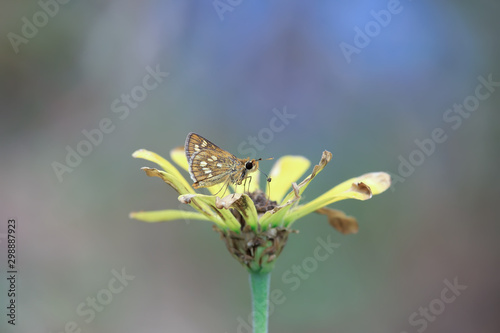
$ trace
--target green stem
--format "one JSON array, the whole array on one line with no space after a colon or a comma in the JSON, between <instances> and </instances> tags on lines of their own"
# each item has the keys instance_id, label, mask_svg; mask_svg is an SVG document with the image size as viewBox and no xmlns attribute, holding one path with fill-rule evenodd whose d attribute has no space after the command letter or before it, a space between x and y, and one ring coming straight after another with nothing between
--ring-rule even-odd
<instances>
[{"instance_id":1,"label":"green stem","mask_svg":"<svg viewBox=\"0 0 500 333\"><path fill-rule=\"evenodd\" d=\"M270 272L266 273L261 273L252 272L250 275L250 281L252 298L253 322L253 333L268 333L269 306L269 299L270 279L271 275Z\"/></svg>"}]
</instances>

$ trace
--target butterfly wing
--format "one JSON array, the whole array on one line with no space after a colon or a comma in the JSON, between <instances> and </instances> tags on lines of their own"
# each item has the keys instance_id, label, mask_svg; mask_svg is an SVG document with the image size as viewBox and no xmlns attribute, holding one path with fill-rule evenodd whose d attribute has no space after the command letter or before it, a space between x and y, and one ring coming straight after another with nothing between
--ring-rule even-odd
<instances>
[{"instance_id":1,"label":"butterfly wing","mask_svg":"<svg viewBox=\"0 0 500 333\"><path fill-rule=\"evenodd\" d=\"M223 150L208 140L193 132L190 132L187 136L185 143L185 151L188 162L190 162L193 155L198 152L202 150Z\"/></svg>"},{"instance_id":2,"label":"butterfly wing","mask_svg":"<svg viewBox=\"0 0 500 333\"><path fill-rule=\"evenodd\" d=\"M185 151L189 164L189 173L194 183L193 188L208 187L227 181L231 176L244 168L241 162L232 154L220 148L208 140L195 133L189 133L186 139L185 147Z\"/></svg>"}]
</instances>

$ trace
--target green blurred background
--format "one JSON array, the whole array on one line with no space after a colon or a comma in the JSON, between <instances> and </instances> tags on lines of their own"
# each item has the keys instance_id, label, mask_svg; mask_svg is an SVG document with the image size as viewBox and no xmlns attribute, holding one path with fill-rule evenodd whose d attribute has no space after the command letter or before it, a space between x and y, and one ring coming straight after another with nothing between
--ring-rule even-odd
<instances>
[{"instance_id":1,"label":"green blurred background","mask_svg":"<svg viewBox=\"0 0 500 333\"><path fill-rule=\"evenodd\" d=\"M146 148L167 157L170 149L183 144L187 133L193 130L240 157L248 155L248 136L260 138L258 157L304 155L316 164L325 148L333 153L333 160L307 190L303 203L344 180L370 171L387 171L394 175L394 188L366 202L344 201L334 206L359 219L360 231L357 235L342 236L329 226L323 216L312 215L294 224L301 234L292 235L274 270L271 288L282 290L284 301L274 307L269 332L496 332L500 330L499 244L498 205L499 120L500 90L497 84L479 90L483 99L474 98L480 80L500 81L499 1L488 0L471 2L393 1L272 1L94 1L61 3L44 0L2 3L0 14L0 100L1 106L0 213L1 332L117 332L245 332L250 303L247 273L229 254L208 222L186 221L148 224L128 219L129 211L181 208L174 191L158 179L148 178L139 167L155 165L130 157L135 149ZM18 274L17 326L7 324L6 239L7 219L17 219ZM318 236L341 245L296 285L286 280L294 266L305 263L318 245ZM57 177L53 163L66 164L67 149L88 149L78 164ZM110 299L105 298L114 271L136 277ZM85 132L97 129L104 118L109 130L98 144L84 148ZM447 281L454 282L467 286L450 304L440 301ZM92 316L79 314L78 309L89 309L86 299L98 296L109 302ZM284 110L294 118L269 137L272 118ZM149 91L141 88L149 69L169 73L159 84L147 80ZM442 143L428 143L436 127L448 138ZM139 102L126 105L121 96L132 93ZM447 111L464 102L475 111ZM427 155L419 151L415 140L426 143ZM273 162L261 162L261 169L268 173ZM436 315L419 313L429 307Z\"/></svg>"}]
</instances>

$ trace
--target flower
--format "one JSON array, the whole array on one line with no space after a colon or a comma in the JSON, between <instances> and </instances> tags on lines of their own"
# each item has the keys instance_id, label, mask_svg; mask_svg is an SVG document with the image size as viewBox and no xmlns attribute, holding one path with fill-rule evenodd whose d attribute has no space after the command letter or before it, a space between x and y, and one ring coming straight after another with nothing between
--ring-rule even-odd
<instances>
[{"instance_id":1,"label":"flower","mask_svg":"<svg viewBox=\"0 0 500 333\"><path fill-rule=\"evenodd\" d=\"M157 222L184 219L206 220L214 223L214 228L221 236L231 254L251 272L267 273L271 271L277 258L285 245L290 233L295 232L291 227L295 221L313 212L326 215L331 225L343 234L357 233L358 225L354 218L346 216L343 212L325 207L332 203L346 199L366 200L387 190L390 185L390 176L383 172L368 173L345 181L308 203L299 206L301 196L311 181L319 174L332 158L332 154L327 151L323 152L320 162L313 168L312 173L298 184L296 182L310 166L309 160L301 156L285 156L278 159L271 170L272 186L268 186L265 193L259 189L258 174L252 176L254 180L250 181L248 194L234 192L220 199L216 194L221 190L216 186L208 188L211 195L196 193L190 184L173 164L155 153L142 149L133 153L133 157L147 160L158 164L163 170L145 167L141 168L151 177L159 177L179 193L179 201L194 208L198 212L179 210L166 210L129 213L131 218L147 222ZM184 170L188 171L188 163L182 146L170 152L171 159Z\"/></svg>"}]
</instances>

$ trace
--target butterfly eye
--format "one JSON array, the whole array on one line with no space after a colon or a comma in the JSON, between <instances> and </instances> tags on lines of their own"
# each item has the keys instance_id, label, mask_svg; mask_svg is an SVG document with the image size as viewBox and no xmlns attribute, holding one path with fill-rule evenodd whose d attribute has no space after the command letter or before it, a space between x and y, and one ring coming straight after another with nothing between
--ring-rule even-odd
<instances>
[{"instance_id":1,"label":"butterfly eye","mask_svg":"<svg viewBox=\"0 0 500 333\"><path fill-rule=\"evenodd\" d=\"M253 162L248 161L245 165L246 169L251 170L253 168L254 164Z\"/></svg>"}]
</instances>

